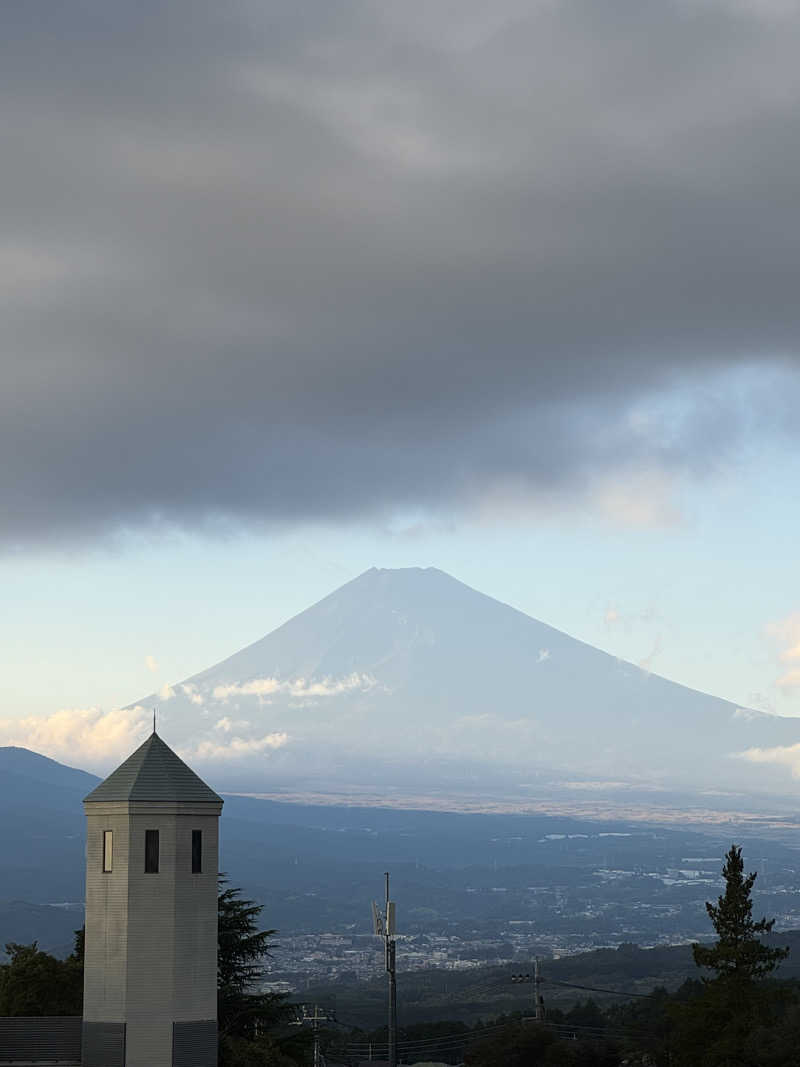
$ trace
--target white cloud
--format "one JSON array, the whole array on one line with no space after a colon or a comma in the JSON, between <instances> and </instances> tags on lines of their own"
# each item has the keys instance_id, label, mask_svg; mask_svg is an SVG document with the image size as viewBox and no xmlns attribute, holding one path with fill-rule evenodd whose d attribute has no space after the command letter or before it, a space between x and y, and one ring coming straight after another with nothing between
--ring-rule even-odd
<instances>
[{"instance_id":1,"label":"white cloud","mask_svg":"<svg viewBox=\"0 0 800 1067\"><path fill-rule=\"evenodd\" d=\"M171 699L175 696L175 691L172 687L165 683L158 691L158 696L161 701L165 702Z\"/></svg>"},{"instance_id":2,"label":"white cloud","mask_svg":"<svg viewBox=\"0 0 800 1067\"><path fill-rule=\"evenodd\" d=\"M731 717L735 720L751 721L759 718L765 713L748 708L737 707Z\"/></svg>"},{"instance_id":3,"label":"white cloud","mask_svg":"<svg viewBox=\"0 0 800 1067\"><path fill-rule=\"evenodd\" d=\"M776 685L782 689L792 689L800 687L800 668L793 668L780 676L776 681Z\"/></svg>"},{"instance_id":4,"label":"white cloud","mask_svg":"<svg viewBox=\"0 0 800 1067\"><path fill-rule=\"evenodd\" d=\"M146 738L152 728L152 709L141 706L107 711L97 707L61 709L50 716L0 719L0 744L23 747L74 766L92 768L104 773L129 756ZM214 725L222 734L222 738L200 740L195 746L179 749L185 758L207 760L232 760L276 750L290 742L288 733L275 731L258 737L248 738L231 732L249 730L250 722L224 717Z\"/></svg>"},{"instance_id":5,"label":"white cloud","mask_svg":"<svg viewBox=\"0 0 800 1067\"><path fill-rule=\"evenodd\" d=\"M48 716L13 719L0 719L0 744L20 746L72 764L106 765L110 760L126 758L145 738L151 726L150 710L138 706L131 709L104 711L98 707L62 709Z\"/></svg>"},{"instance_id":6,"label":"white cloud","mask_svg":"<svg viewBox=\"0 0 800 1067\"><path fill-rule=\"evenodd\" d=\"M158 663L155 657L151 655L147 655L144 661L147 669L153 673L155 673L158 671L159 667Z\"/></svg>"},{"instance_id":7,"label":"white cloud","mask_svg":"<svg viewBox=\"0 0 800 1067\"><path fill-rule=\"evenodd\" d=\"M784 618L767 624L766 633L775 643L782 647L778 655L779 662L787 667L775 682L778 688L785 690L800 688L800 613L796 612Z\"/></svg>"},{"instance_id":8,"label":"white cloud","mask_svg":"<svg viewBox=\"0 0 800 1067\"><path fill-rule=\"evenodd\" d=\"M226 701L233 697L255 696L261 699L278 694L284 694L297 699L312 697L329 697L356 690L367 691L375 685L375 679L365 674L354 673L339 679L334 679L327 677L320 681L313 681L302 678L285 681L272 677L257 679L241 684L217 685L213 691L214 698L221 701Z\"/></svg>"},{"instance_id":9,"label":"white cloud","mask_svg":"<svg viewBox=\"0 0 800 1067\"><path fill-rule=\"evenodd\" d=\"M187 683L180 686L184 695L189 699L191 703L197 706L202 706L203 702L203 697L198 693L195 685L191 683Z\"/></svg>"},{"instance_id":10,"label":"white cloud","mask_svg":"<svg viewBox=\"0 0 800 1067\"><path fill-rule=\"evenodd\" d=\"M754 747L739 754L741 758L754 763L782 765L789 768L793 777L800 778L800 743L789 746L779 746L765 749Z\"/></svg>"},{"instance_id":11,"label":"white cloud","mask_svg":"<svg viewBox=\"0 0 800 1067\"><path fill-rule=\"evenodd\" d=\"M549 649L544 648L539 650L537 658L537 662L540 663L547 661L551 658L551 653Z\"/></svg>"},{"instance_id":12,"label":"white cloud","mask_svg":"<svg viewBox=\"0 0 800 1067\"><path fill-rule=\"evenodd\" d=\"M243 738L235 735L224 743L207 740L202 741L190 752L185 755L202 760L225 760L238 759L254 755L262 754L285 746L289 740L289 735L284 732L273 732L258 738Z\"/></svg>"},{"instance_id":13,"label":"white cloud","mask_svg":"<svg viewBox=\"0 0 800 1067\"><path fill-rule=\"evenodd\" d=\"M244 730L249 728L251 724L246 720L233 720L226 716L217 721L214 725L214 729L229 733L234 729Z\"/></svg>"},{"instance_id":14,"label":"white cloud","mask_svg":"<svg viewBox=\"0 0 800 1067\"><path fill-rule=\"evenodd\" d=\"M795 612L784 618L767 624L766 630L768 635L786 646L781 652L779 657L782 662L789 662L800 661L800 612Z\"/></svg>"},{"instance_id":15,"label":"white cloud","mask_svg":"<svg viewBox=\"0 0 800 1067\"><path fill-rule=\"evenodd\" d=\"M283 683L274 678L264 678L262 679L255 679L243 684L232 683L227 685L219 685L214 688L212 695L217 700L225 701L235 696L256 696L260 698L272 695L280 690Z\"/></svg>"}]
</instances>

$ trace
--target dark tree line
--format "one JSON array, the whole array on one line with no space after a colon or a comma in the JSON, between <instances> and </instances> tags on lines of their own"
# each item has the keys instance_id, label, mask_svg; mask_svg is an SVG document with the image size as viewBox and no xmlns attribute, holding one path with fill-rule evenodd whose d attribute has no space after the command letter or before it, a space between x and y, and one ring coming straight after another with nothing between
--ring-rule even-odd
<instances>
[{"instance_id":1,"label":"dark tree line","mask_svg":"<svg viewBox=\"0 0 800 1067\"><path fill-rule=\"evenodd\" d=\"M752 894L756 873L745 875L740 846L733 845L727 854L722 872L726 888L715 904L707 902L706 909L717 938L713 945L693 945L694 962L705 974L698 980L687 980L675 994L656 989L649 997L603 1011L596 1005L584 1005L597 1036L583 1029L573 1014L551 1013L547 1020L553 1027L539 1027L516 1019L499 1038L477 1044L465 1054L467 1067L492 1067L501 1062L509 1067L528 1067L582 1064L600 1066L622 1063L660 1067L786 1067L800 1063L800 986L770 978L789 949L769 947L759 939L772 931L774 920L752 919Z\"/></svg>"},{"instance_id":2,"label":"dark tree line","mask_svg":"<svg viewBox=\"0 0 800 1067\"><path fill-rule=\"evenodd\" d=\"M569 1012L551 1011L544 1026L516 1017L488 1038L464 1041L466 1067L559 1067L616 1067L623 1062L633 1067L782 1067L800 1063L800 984L777 981L772 974L789 950L765 945L760 938L772 931L774 920L752 918L755 873L745 875L740 847L733 845L722 869L726 889L716 902L705 905L717 939L712 945L693 945L694 960L704 976L688 981L673 995L657 989L648 997L604 1010L591 1001L578 1004ZM272 931L258 929L262 907L242 898L238 889L228 887L221 881L219 897L218 1011L220 1042L220 1067L298 1067L309 1062L308 1034L291 1025L292 1011L284 996L261 992ZM0 966L0 1015L78 1015L82 1009L83 931L77 931L72 955L61 961L32 945L7 944L9 962ZM463 1024L431 1024L439 1035Z\"/></svg>"},{"instance_id":3,"label":"dark tree line","mask_svg":"<svg viewBox=\"0 0 800 1067\"><path fill-rule=\"evenodd\" d=\"M269 956L270 940L275 931L258 929L262 906L241 898L241 890L227 886L223 877L218 898L218 1011L220 1050L219 1067L299 1067L307 1062L308 1035L289 1025L294 1013L284 996L258 991L265 975L264 960ZM27 945L9 943L5 946L8 962L0 965L0 1016L75 1016L83 1013L84 928L76 932L73 952L63 961L39 949L37 942Z\"/></svg>"},{"instance_id":4,"label":"dark tree line","mask_svg":"<svg viewBox=\"0 0 800 1067\"><path fill-rule=\"evenodd\" d=\"M73 952L63 961L39 949L37 941L26 945L11 942L4 946L10 962L0 966L0 1016L82 1015L83 991L84 930L75 931Z\"/></svg>"}]
</instances>

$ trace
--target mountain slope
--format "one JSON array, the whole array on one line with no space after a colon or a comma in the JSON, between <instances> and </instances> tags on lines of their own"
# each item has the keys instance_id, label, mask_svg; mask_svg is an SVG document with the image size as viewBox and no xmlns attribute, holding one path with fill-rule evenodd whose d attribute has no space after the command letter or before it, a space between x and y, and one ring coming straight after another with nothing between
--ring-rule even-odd
<instances>
[{"instance_id":1,"label":"mountain slope","mask_svg":"<svg viewBox=\"0 0 800 1067\"><path fill-rule=\"evenodd\" d=\"M0 777L7 783L9 775L18 779L18 784L33 794L43 786L45 790L56 789L65 789L72 792L88 792L96 785L98 780L96 776L82 770L70 767L25 748L14 746L0 747Z\"/></svg>"},{"instance_id":2,"label":"mountain slope","mask_svg":"<svg viewBox=\"0 0 800 1067\"><path fill-rule=\"evenodd\" d=\"M748 711L648 673L585 644L479 592L434 569L372 570L353 580L257 642L175 687L167 701L151 696L140 702L146 706L158 701L166 735L197 762L225 760L225 785L314 781L315 785L379 782L401 785L455 781L479 783L508 781L508 775L530 782L543 773L653 780L704 787L758 787L770 784L774 771L742 761L737 754L748 748L800 742L800 722Z\"/></svg>"},{"instance_id":3,"label":"mountain slope","mask_svg":"<svg viewBox=\"0 0 800 1067\"><path fill-rule=\"evenodd\" d=\"M85 831L82 798L99 783L94 775L64 765L23 748L3 746L0 750L0 877L0 902L22 897L44 902L79 901L83 900L83 842ZM73 918L55 915L54 922L61 935L72 922Z\"/></svg>"}]
</instances>

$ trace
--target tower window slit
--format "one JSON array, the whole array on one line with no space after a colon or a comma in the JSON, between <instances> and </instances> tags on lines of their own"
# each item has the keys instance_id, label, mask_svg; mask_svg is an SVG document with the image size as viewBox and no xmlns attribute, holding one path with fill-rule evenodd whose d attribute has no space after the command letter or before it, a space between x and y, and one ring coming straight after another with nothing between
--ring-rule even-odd
<instances>
[{"instance_id":1,"label":"tower window slit","mask_svg":"<svg viewBox=\"0 0 800 1067\"><path fill-rule=\"evenodd\" d=\"M145 831L145 873L158 873L159 869L159 831L155 829L150 829Z\"/></svg>"},{"instance_id":2,"label":"tower window slit","mask_svg":"<svg viewBox=\"0 0 800 1067\"><path fill-rule=\"evenodd\" d=\"M192 873L202 873L202 830L192 830Z\"/></svg>"},{"instance_id":3,"label":"tower window slit","mask_svg":"<svg viewBox=\"0 0 800 1067\"><path fill-rule=\"evenodd\" d=\"M103 873L111 873L113 869L113 833L110 829L103 832Z\"/></svg>"}]
</instances>

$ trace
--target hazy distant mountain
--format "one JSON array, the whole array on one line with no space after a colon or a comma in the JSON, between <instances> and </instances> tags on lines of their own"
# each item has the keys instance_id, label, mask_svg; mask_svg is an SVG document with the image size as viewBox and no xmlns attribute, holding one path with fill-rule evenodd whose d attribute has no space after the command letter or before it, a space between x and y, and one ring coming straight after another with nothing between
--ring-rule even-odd
<instances>
[{"instance_id":1,"label":"hazy distant mountain","mask_svg":"<svg viewBox=\"0 0 800 1067\"><path fill-rule=\"evenodd\" d=\"M777 772L736 758L744 749L800 742L800 722L748 710L655 676L572 638L433 569L379 570L371 569L237 654L173 687L170 694L146 697L140 705L158 704L165 737L201 767L213 761L225 787L271 788L277 785L341 787L347 783L369 783L402 788L461 783L476 788L519 782L535 783L549 774L658 781L698 787L767 787ZM775 787L787 789L788 774Z\"/></svg>"},{"instance_id":2,"label":"hazy distant mountain","mask_svg":"<svg viewBox=\"0 0 800 1067\"><path fill-rule=\"evenodd\" d=\"M19 747L1 747L0 755L0 903L18 898L50 903L79 901L83 900L84 822L82 799L99 781L95 776ZM64 933L74 928L74 917L54 912L52 922L58 943L64 940ZM7 907L3 904L0 913L8 919Z\"/></svg>"},{"instance_id":3,"label":"hazy distant mountain","mask_svg":"<svg viewBox=\"0 0 800 1067\"><path fill-rule=\"evenodd\" d=\"M96 776L85 771L70 767L25 748L14 746L0 747L0 776L6 789L10 792L13 779L13 792L19 796L21 791L26 794L34 805L45 796L53 796L63 789L71 795L83 795L93 789L99 780Z\"/></svg>"},{"instance_id":4,"label":"hazy distant mountain","mask_svg":"<svg viewBox=\"0 0 800 1067\"><path fill-rule=\"evenodd\" d=\"M679 823L656 828L635 822L527 814L477 814L292 804L226 795L221 827L222 865L232 883L266 906L266 922L282 931L369 931L369 901L383 889L383 872L390 869L406 932L456 933L481 929L498 938L508 921L536 917L537 929L585 944L624 940L695 936L703 901L718 888L707 879L717 874L732 837L744 844L748 865L759 866L761 891L780 886L780 896L760 898L768 914L780 909L782 923L793 913L784 893L797 886L796 855L792 839L753 838L753 826L717 825L699 832ZM16 747L0 750L0 942L39 939L45 947L69 951L72 931L80 925L85 865L85 819L80 801L98 779ZM627 886L607 880L602 869L631 872ZM698 868L698 881L690 870L685 880L675 881L687 863ZM547 895L531 894L530 886L546 887ZM563 898L570 899L571 914L563 914ZM220 787L216 774L209 784ZM637 872L661 872L642 877Z\"/></svg>"}]
</instances>

